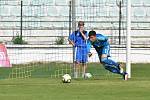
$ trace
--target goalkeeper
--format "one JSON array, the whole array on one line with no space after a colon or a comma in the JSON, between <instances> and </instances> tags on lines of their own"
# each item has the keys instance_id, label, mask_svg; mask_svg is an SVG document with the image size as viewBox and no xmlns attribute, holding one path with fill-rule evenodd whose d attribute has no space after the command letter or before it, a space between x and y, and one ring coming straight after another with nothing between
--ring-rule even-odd
<instances>
[{"instance_id":1,"label":"goalkeeper","mask_svg":"<svg viewBox=\"0 0 150 100\"><path fill-rule=\"evenodd\" d=\"M96 32L94 31L90 31L89 33L88 46L88 50L89 52L92 44L93 46L97 52L101 63L104 65L105 69L110 71L110 72L122 75L124 80L127 80L128 79L128 75L127 73L123 71L123 68L121 64L117 63L114 61L110 59L109 60L110 54L109 55L110 51L110 46L108 41L108 37L104 36L101 34L96 34Z\"/></svg>"}]
</instances>

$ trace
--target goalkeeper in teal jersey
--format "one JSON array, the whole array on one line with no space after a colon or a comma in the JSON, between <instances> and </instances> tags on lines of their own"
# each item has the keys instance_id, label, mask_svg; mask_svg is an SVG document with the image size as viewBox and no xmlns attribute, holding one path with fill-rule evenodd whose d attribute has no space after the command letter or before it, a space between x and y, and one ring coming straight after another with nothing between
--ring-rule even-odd
<instances>
[{"instance_id":1,"label":"goalkeeper in teal jersey","mask_svg":"<svg viewBox=\"0 0 150 100\"><path fill-rule=\"evenodd\" d=\"M108 70L113 73L119 74L123 76L124 80L127 80L128 79L128 75L127 73L123 71L122 65L110 59L109 60L110 54L110 46L108 41L108 37L105 36L101 34L96 34L96 33L95 31L91 31L89 32L88 47L88 52L90 52L91 45L94 47L98 54L100 61L104 66L106 70Z\"/></svg>"}]
</instances>

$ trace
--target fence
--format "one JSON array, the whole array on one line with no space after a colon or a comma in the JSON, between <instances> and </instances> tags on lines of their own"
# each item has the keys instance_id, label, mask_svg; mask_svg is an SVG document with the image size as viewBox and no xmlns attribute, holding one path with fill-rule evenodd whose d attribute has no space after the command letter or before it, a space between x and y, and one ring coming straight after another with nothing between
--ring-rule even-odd
<instances>
[{"instance_id":1,"label":"fence","mask_svg":"<svg viewBox=\"0 0 150 100\"><path fill-rule=\"evenodd\" d=\"M11 78L25 78L33 76L34 77L40 77L47 76L58 77L65 73L72 73L71 71L73 60L72 46L68 46L67 38L70 33L75 26L73 28L72 22L76 23L81 20L85 21L85 27L87 31L93 29L98 32L103 33L109 37L111 41L112 51L111 50L112 56L116 61L125 62L126 34L126 0L120 3L120 2L112 0L77 0L73 8L72 3L67 0L22 0L22 2L19 0L0 0L0 33L1 41L5 41L7 45L8 49L8 53L12 64L14 64L9 74ZM141 1L132 0L132 47L146 47L144 54L148 55L150 41L149 38L149 25L150 17L149 13L150 9L150 4L149 0ZM141 60L134 59L134 58L140 57L137 59L140 59L142 54L143 59L144 58L142 49L140 49L137 54L133 54L133 59L138 62ZM90 62L99 62L98 58L95 53L91 59L90 57ZM95 76L100 74L96 70L92 71ZM105 75L102 70L101 75ZM90 66L95 66L93 65L87 65ZM96 51L92 50L94 53ZM76 17L72 16L75 15Z\"/></svg>"}]
</instances>

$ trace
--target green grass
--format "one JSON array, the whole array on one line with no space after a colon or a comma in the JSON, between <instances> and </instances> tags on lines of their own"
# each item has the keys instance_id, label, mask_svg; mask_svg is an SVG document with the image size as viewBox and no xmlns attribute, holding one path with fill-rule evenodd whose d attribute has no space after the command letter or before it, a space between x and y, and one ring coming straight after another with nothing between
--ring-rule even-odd
<instances>
[{"instance_id":1,"label":"green grass","mask_svg":"<svg viewBox=\"0 0 150 100\"><path fill-rule=\"evenodd\" d=\"M124 81L119 77L118 76L106 78L104 74L104 72L108 73L101 67L99 67L99 64L91 64L88 70L92 73L93 71L97 77L92 79L87 80L79 79L73 79L71 84L65 84L61 82L61 79L53 79L49 77L32 77L28 79L7 79L6 77L11 70L12 69L0 69L1 76L3 76L0 81L0 100L150 100L150 64L133 64L132 67L132 79L128 80L129 81ZM52 70L56 70L54 68L50 69L43 69L43 71L40 70L43 68L37 68L33 74L33 76L35 76L38 74L47 76L49 75L48 71L50 71L55 72ZM98 74L98 72L100 73L102 74ZM40 72L37 71L42 71ZM45 74L43 73L46 72Z\"/></svg>"}]
</instances>

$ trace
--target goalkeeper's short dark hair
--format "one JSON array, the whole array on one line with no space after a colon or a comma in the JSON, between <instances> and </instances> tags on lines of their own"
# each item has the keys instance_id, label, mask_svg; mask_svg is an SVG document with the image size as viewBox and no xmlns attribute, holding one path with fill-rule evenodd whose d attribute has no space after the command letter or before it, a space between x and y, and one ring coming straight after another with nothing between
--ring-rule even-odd
<instances>
[{"instance_id":1,"label":"goalkeeper's short dark hair","mask_svg":"<svg viewBox=\"0 0 150 100\"><path fill-rule=\"evenodd\" d=\"M89 32L89 37L92 36L96 36L96 32L92 30L92 31Z\"/></svg>"}]
</instances>

